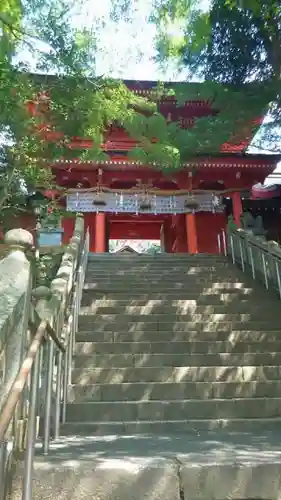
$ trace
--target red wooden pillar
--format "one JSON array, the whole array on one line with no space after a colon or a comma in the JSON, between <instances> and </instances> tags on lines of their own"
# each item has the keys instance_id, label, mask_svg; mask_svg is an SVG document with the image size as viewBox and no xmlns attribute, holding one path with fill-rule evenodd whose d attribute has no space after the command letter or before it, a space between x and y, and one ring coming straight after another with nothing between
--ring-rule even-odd
<instances>
[{"instance_id":1,"label":"red wooden pillar","mask_svg":"<svg viewBox=\"0 0 281 500\"><path fill-rule=\"evenodd\" d=\"M178 214L177 217L176 232L177 230L177 243L176 252L179 253L186 253L188 252L187 245L186 228L185 221L185 214Z\"/></svg>"},{"instance_id":2,"label":"red wooden pillar","mask_svg":"<svg viewBox=\"0 0 281 500\"><path fill-rule=\"evenodd\" d=\"M242 207L242 202L240 194L240 192L235 192L231 194L233 195L232 196L233 214L233 218L236 225L236 226L240 228L241 227L241 223Z\"/></svg>"},{"instance_id":3,"label":"red wooden pillar","mask_svg":"<svg viewBox=\"0 0 281 500\"><path fill-rule=\"evenodd\" d=\"M169 219L165 219L164 224L164 241L165 253L172 253L173 245L173 230L171 226L171 220Z\"/></svg>"},{"instance_id":4,"label":"red wooden pillar","mask_svg":"<svg viewBox=\"0 0 281 500\"><path fill-rule=\"evenodd\" d=\"M70 242L69 241L73 235L75 223L75 216L71 217L63 217L62 219L63 239L62 238L63 244L67 244Z\"/></svg>"},{"instance_id":5,"label":"red wooden pillar","mask_svg":"<svg viewBox=\"0 0 281 500\"><path fill-rule=\"evenodd\" d=\"M101 213L96 213L95 220L95 253L103 253L107 252L107 239L106 214L103 212L99 212Z\"/></svg>"},{"instance_id":6,"label":"red wooden pillar","mask_svg":"<svg viewBox=\"0 0 281 500\"><path fill-rule=\"evenodd\" d=\"M198 252L198 247L197 234L196 221L195 214L191 213L187 213L185 216L186 229L187 237L188 253L193 254L199 253Z\"/></svg>"}]
</instances>

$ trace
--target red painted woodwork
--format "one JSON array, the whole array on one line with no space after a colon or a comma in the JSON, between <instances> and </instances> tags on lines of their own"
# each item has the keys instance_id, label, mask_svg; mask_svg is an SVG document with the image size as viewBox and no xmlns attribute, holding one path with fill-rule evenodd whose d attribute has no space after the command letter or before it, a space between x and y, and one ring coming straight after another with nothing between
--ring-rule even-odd
<instances>
[{"instance_id":1,"label":"red painted woodwork","mask_svg":"<svg viewBox=\"0 0 281 500\"><path fill-rule=\"evenodd\" d=\"M188 252L188 248L186 231L185 218L185 214L179 214L175 217L177 217L176 222L176 252L179 253L184 253Z\"/></svg>"},{"instance_id":2,"label":"red painted woodwork","mask_svg":"<svg viewBox=\"0 0 281 500\"><path fill-rule=\"evenodd\" d=\"M104 135L102 147L108 154L109 160L104 162L81 161L77 158L71 161L62 159L51 166L57 184L66 188L82 187L86 189L98 185L98 170L102 168L102 185L114 189L125 189L133 186L139 181L145 184L151 183L156 188L169 190L188 189L229 190L233 193L235 218L240 220L241 204L239 190L251 190L253 184L264 182L267 175L273 172L279 159L276 155L243 155L251 139L252 123L249 123L221 147L221 154L214 156L196 156L183 165L181 170L168 175L150 166L139 165L135 162L128 160L127 153L136 145L136 141L128 136L122 128L111 126ZM161 215L105 214L84 213L84 218L90 234L90 251L106 252L108 239L159 239L162 226L165 252L218 253L217 235L226 224L225 215L199 212L195 214ZM183 128L192 128L198 117L214 116L220 111L214 108L210 100L190 100L180 105L173 96L160 99L159 110L168 121L177 122ZM30 113L41 117L45 108L52 105L48 95L43 95L35 101L27 104ZM138 95L147 96L155 84L151 82L124 81L126 85ZM48 140L55 141L61 139L63 135L47 124L42 124L36 131ZM93 144L89 138L73 137L69 147L89 149ZM64 231L64 243L68 242L73 232L73 219L65 219L63 223Z\"/></svg>"},{"instance_id":3,"label":"red painted woodwork","mask_svg":"<svg viewBox=\"0 0 281 500\"><path fill-rule=\"evenodd\" d=\"M107 230L106 226L107 222L106 213L104 213L100 212L95 215L95 241L94 243L95 253L103 253L107 251L107 242L106 240Z\"/></svg>"},{"instance_id":4,"label":"red painted woodwork","mask_svg":"<svg viewBox=\"0 0 281 500\"><path fill-rule=\"evenodd\" d=\"M246 184L251 188L254 183L263 182L266 176L273 172L280 158L275 155L265 155L267 156L256 155L237 157L234 155L223 156L201 157L193 159L184 165L182 171L177 171L173 174L169 174L169 178L175 181L181 186L187 188L191 179L187 176L191 168L193 172L192 179L192 187L199 188L199 182L216 182L227 179L227 187L239 187ZM66 179L76 179L77 182L81 182L82 177L93 182L96 178L98 169L102 167L103 173L103 180L106 184L118 176L119 180L124 179L126 180L131 179L135 180L139 178L164 180L168 175L150 166L137 165L135 162L131 162L125 157L121 157L107 162L99 163L90 161L84 162L79 160L65 161L61 160L52 165L51 167L56 177Z\"/></svg>"},{"instance_id":5,"label":"red painted woodwork","mask_svg":"<svg viewBox=\"0 0 281 500\"><path fill-rule=\"evenodd\" d=\"M138 222L140 223L110 221L109 230L109 239L129 239L152 240L159 240L160 238L161 223L159 222L154 223L148 222Z\"/></svg>"},{"instance_id":6,"label":"red painted woodwork","mask_svg":"<svg viewBox=\"0 0 281 500\"><path fill-rule=\"evenodd\" d=\"M158 109L161 113L170 122L178 123L181 128L188 129L193 127L196 120L201 117L214 116L218 114L220 110L214 107L211 99L199 100L189 100L183 103L178 103L175 97L164 97L158 101ZM221 145L221 152L226 153L241 153L245 151L251 141L253 134L253 126L262 121L262 117L253 117L253 120L250 121L229 139L229 141ZM122 127L111 126L108 130L104 137L104 141L101 147L108 152L127 152L138 143L128 135ZM51 95L47 92L41 92L34 100L27 103L27 108L30 114L34 116L43 116L51 107ZM123 82L130 90L142 96L148 96L156 86L156 82L136 82L127 80ZM61 133L57 132L53 126L42 124L36 127L40 134L47 140L54 141L61 139ZM82 137L73 137L68 146L71 149L78 149L83 148L88 149L93 147L93 142L90 138ZM166 88L171 87L176 84L166 84ZM198 90L200 93L200 84L198 84Z\"/></svg>"},{"instance_id":7,"label":"red painted woodwork","mask_svg":"<svg viewBox=\"0 0 281 500\"><path fill-rule=\"evenodd\" d=\"M185 253L188 251L186 234L185 219L185 214L178 214L170 216L169 224L164 227L166 234L167 248L166 252L181 253ZM164 240L165 243L165 237Z\"/></svg>"},{"instance_id":8,"label":"red painted woodwork","mask_svg":"<svg viewBox=\"0 0 281 500\"><path fill-rule=\"evenodd\" d=\"M147 223L145 222L154 223L159 223L161 224L166 218L170 218L170 215L166 215L157 214L159 215L149 214L138 214L124 213L111 213L109 216L109 221L111 222L134 223L137 225L139 223Z\"/></svg>"},{"instance_id":9,"label":"red painted woodwork","mask_svg":"<svg viewBox=\"0 0 281 500\"><path fill-rule=\"evenodd\" d=\"M71 238L73 234L75 221L75 217L64 217L62 220L63 237L62 242L63 240L63 244L68 244L70 239Z\"/></svg>"},{"instance_id":10,"label":"red painted woodwork","mask_svg":"<svg viewBox=\"0 0 281 500\"><path fill-rule=\"evenodd\" d=\"M171 217L164 220L163 231L163 235L165 252L168 253L172 253L173 251L174 237L174 230L173 232Z\"/></svg>"},{"instance_id":11,"label":"red painted woodwork","mask_svg":"<svg viewBox=\"0 0 281 500\"><path fill-rule=\"evenodd\" d=\"M185 215L186 228L187 242L188 252L191 254L197 254L198 252L198 244L197 231L196 218L195 214L191 213L189 213Z\"/></svg>"},{"instance_id":12,"label":"red painted woodwork","mask_svg":"<svg viewBox=\"0 0 281 500\"><path fill-rule=\"evenodd\" d=\"M196 225L197 233L198 249L198 253L209 253L214 254L218 253L218 246L217 237L218 233L220 233L222 229L226 229L226 224L227 222L225 214L215 214L203 212L196 213Z\"/></svg>"},{"instance_id":13,"label":"red painted woodwork","mask_svg":"<svg viewBox=\"0 0 281 500\"><path fill-rule=\"evenodd\" d=\"M243 209L242 206L242 202L240 192L236 192L232 194L233 214L234 221L237 227L241 227L241 217Z\"/></svg>"}]
</instances>

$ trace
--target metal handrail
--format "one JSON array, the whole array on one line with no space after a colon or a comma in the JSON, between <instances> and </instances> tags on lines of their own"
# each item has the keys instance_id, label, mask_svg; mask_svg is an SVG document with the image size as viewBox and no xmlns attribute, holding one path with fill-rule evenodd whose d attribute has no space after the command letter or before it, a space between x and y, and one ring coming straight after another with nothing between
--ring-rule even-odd
<instances>
[{"instance_id":1,"label":"metal handrail","mask_svg":"<svg viewBox=\"0 0 281 500\"><path fill-rule=\"evenodd\" d=\"M277 242L269 242L258 237L242 229L235 230L229 230L227 237L227 244L226 253L232 261L232 263L241 268L243 272L249 272L253 279L257 279L263 283L266 289L271 288L277 292L281 299L281 249Z\"/></svg>"},{"instance_id":2,"label":"metal handrail","mask_svg":"<svg viewBox=\"0 0 281 500\"><path fill-rule=\"evenodd\" d=\"M11 388L0 416L0 442L3 442L6 436L6 433L12 420L14 411L18 403L32 368L35 358L47 331L47 321L42 321L40 324L31 344L17 376Z\"/></svg>"},{"instance_id":3,"label":"metal handrail","mask_svg":"<svg viewBox=\"0 0 281 500\"><path fill-rule=\"evenodd\" d=\"M13 423L17 418L18 409L24 399L24 404L27 408L25 423L24 441L25 446L23 484L22 485L22 500L32 500L32 480L34 457L34 452L38 430L38 423L43 420L43 427L42 446L44 454L48 454L51 436L55 439L60 436L60 424L65 421L68 386L71 381L71 374L73 350L75 345L75 336L77 327L89 249L89 233L87 232L84 240L77 244L78 234L74 235L74 244L76 239L76 246L78 253L73 261L69 284L65 288L65 296L41 298L36 308L32 307L29 323L29 329L32 339L18 373L7 396L0 414L0 500L6 500L7 496L6 481L6 472L8 460L8 442L14 439L10 432ZM68 258L66 255L65 265L69 264L69 252ZM45 308L46 317L42 317L41 313ZM41 406L39 398L43 396L44 401ZM52 429L51 422L54 416L54 424ZM70 316L67 311L70 305ZM54 399L54 415L52 412ZM66 331L65 339L61 340ZM38 312L39 303L41 307Z\"/></svg>"}]
</instances>

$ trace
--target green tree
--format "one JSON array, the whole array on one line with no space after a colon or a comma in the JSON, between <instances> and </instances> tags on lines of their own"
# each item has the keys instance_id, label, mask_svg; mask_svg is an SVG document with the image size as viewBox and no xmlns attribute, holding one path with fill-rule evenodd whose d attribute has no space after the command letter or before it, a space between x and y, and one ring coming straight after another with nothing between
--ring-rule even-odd
<instances>
[{"instance_id":1,"label":"green tree","mask_svg":"<svg viewBox=\"0 0 281 500\"><path fill-rule=\"evenodd\" d=\"M254 80L258 81L275 79L279 80L281 75L281 6L279 0L212 0L208 12L197 7L198 3L193 0L157 0L157 11L153 19L157 21L159 26L158 45L160 59L173 56L179 57L182 63L188 67L199 76L221 82L239 84ZM167 34L170 23L180 22L182 27L182 36L175 40Z\"/></svg>"},{"instance_id":2,"label":"green tree","mask_svg":"<svg viewBox=\"0 0 281 500\"><path fill-rule=\"evenodd\" d=\"M173 89L179 102L195 99L208 99L214 110L219 110L218 114L197 119L192 129L183 130L172 123L168 128L170 142L180 153L180 158L186 160L197 154L214 154L219 152L221 144L226 142L239 143L255 133L259 129L258 119L266 114L270 102L278 102L279 82L281 68L280 13L280 0L211 0L210 9L204 11L200 6L200 2L193 0L154 0L154 8L149 20L157 25L157 35L158 61L166 63L170 60L176 58L180 66L188 69L192 80L201 78L204 82L199 88L196 84L174 85ZM128 18L134 4L128 0L122 0L122 14ZM277 134L270 125L266 127L266 138ZM278 106L274 107L276 124L279 120Z\"/></svg>"},{"instance_id":3,"label":"green tree","mask_svg":"<svg viewBox=\"0 0 281 500\"><path fill-rule=\"evenodd\" d=\"M264 94L269 87L274 90L267 102L272 101L271 111L272 121L262 127L262 132L255 141L255 145L262 149L279 150L278 140L281 131L277 127L281 122L280 88L281 66L281 5L279 0L211 0L210 7L207 11L199 8L198 3L193 0L156 0L154 13L151 20L157 23L158 29L157 44L159 62L166 61L172 58L176 58L180 66L189 68L190 74L207 81L230 85L234 84L237 88L243 84L250 82L262 83L255 91L257 97ZM176 22L181 28L181 35L176 37L170 35L169 27ZM248 108L253 105L240 102ZM259 111L256 116L262 116Z\"/></svg>"},{"instance_id":4,"label":"green tree","mask_svg":"<svg viewBox=\"0 0 281 500\"><path fill-rule=\"evenodd\" d=\"M0 9L0 135L1 139L0 158L0 206L1 212L10 206L14 207L21 202L25 188L31 192L40 187L49 188L53 186L53 177L46 165L53 163L56 159L77 157L94 160L105 159L106 155L101 150L100 145L103 141L103 135L110 125L117 124L126 128L129 133L139 140L139 147L130 153L135 160L154 161L163 168L176 168L180 161L180 154L177 148L171 144L167 131L167 125L157 110L156 100L162 90L159 86L149 100L140 97L134 94L121 82L95 77L96 34L90 30L75 29L74 17L79 5L77 1L59 0L5 0ZM74 135L94 140L92 149L74 151L69 148L69 143ZM52 141L46 140L38 131L44 125L48 125L48 132L57 134L57 139ZM30 100L37 101L37 115L31 116L25 103ZM33 74L30 73L30 64L19 62L23 55L32 62ZM45 100L37 100L38 95L45 96ZM157 144L152 140L155 136L159 137Z\"/></svg>"}]
</instances>

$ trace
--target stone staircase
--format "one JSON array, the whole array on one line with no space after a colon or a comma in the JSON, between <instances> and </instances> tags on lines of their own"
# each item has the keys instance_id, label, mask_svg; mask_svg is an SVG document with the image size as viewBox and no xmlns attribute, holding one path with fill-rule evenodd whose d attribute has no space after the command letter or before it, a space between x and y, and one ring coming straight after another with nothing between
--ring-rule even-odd
<instances>
[{"instance_id":1,"label":"stone staircase","mask_svg":"<svg viewBox=\"0 0 281 500\"><path fill-rule=\"evenodd\" d=\"M70 393L70 400L67 410L68 422L64 430L69 434L75 433L170 432L210 429L227 426L233 429L251 428L262 423L270 423L271 419L281 417L281 343L279 302L262 289L253 289L253 283L221 257L196 256L158 255L153 257L142 256L95 258L89 262L77 339L73 384Z\"/></svg>"},{"instance_id":2,"label":"stone staircase","mask_svg":"<svg viewBox=\"0 0 281 500\"><path fill-rule=\"evenodd\" d=\"M222 256L165 254L152 256L106 255L90 256L85 282L67 411L67 421L62 427L62 438L53 445L49 458L37 456L35 466L35 498L118 500L160 500L214 499L279 498L281 469L281 357L280 301L237 269Z\"/></svg>"}]
</instances>

